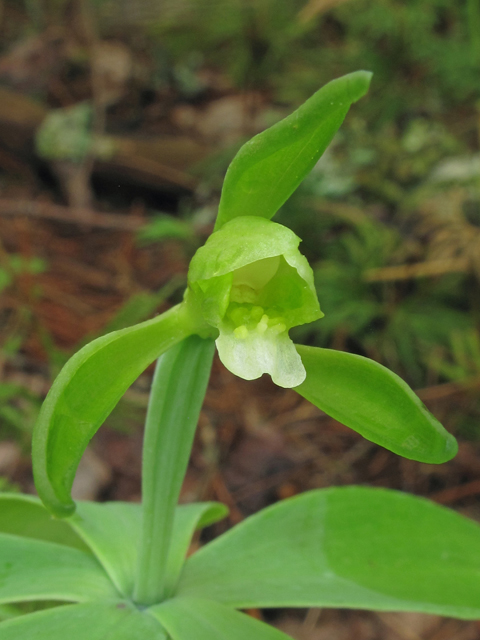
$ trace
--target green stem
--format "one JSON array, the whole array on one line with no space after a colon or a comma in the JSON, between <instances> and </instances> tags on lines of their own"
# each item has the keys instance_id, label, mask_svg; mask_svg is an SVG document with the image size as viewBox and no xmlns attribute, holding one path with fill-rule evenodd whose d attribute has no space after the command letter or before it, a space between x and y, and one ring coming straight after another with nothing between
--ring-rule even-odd
<instances>
[{"instance_id":1,"label":"green stem","mask_svg":"<svg viewBox=\"0 0 480 640\"><path fill-rule=\"evenodd\" d=\"M166 596L166 569L175 509L187 466L200 411L207 387L214 350L214 343L212 339L205 340L192 335L165 353L158 361L152 385L144 436L142 480L143 519L134 600L139 604L146 606L161 602Z\"/></svg>"}]
</instances>

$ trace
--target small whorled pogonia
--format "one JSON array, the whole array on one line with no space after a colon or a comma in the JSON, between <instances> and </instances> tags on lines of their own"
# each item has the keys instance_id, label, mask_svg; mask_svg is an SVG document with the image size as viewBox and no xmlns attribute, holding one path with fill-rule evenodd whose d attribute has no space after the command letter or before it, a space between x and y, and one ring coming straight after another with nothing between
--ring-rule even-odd
<instances>
[{"instance_id":1,"label":"small whorled pogonia","mask_svg":"<svg viewBox=\"0 0 480 640\"><path fill-rule=\"evenodd\" d=\"M197 251L190 265L187 303L193 304L208 323L219 331L216 343L220 359L231 372L247 380L259 378L263 373L269 373L276 384L283 387L296 387L306 379L305 367L288 334L291 327L314 321L322 316L315 289L312 270L304 256L298 250L300 239L288 228L261 217L245 216L234 219L212 234L205 245Z\"/></svg>"},{"instance_id":2,"label":"small whorled pogonia","mask_svg":"<svg viewBox=\"0 0 480 640\"><path fill-rule=\"evenodd\" d=\"M371 78L370 72L359 71L330 82L288 117L251 139L240 149L227 171L213 234L193 257L188 276L188 288L183 302L151 320L98 338L75 354L60 373L42 407L33 437L33 458L36 487L42 500L55 515L67 518L76 508L70 494L75 472L87 444L129 386L152 361L193 334L208 339L215 338L221 361L234 373L250 381L267 372L279 386L293 388L327 414L397 454L423 462L441 463L456 455L456 441L427 410L406 383L382 365L361 356L327 349L294 345L288 335L290 328L322 318L310 266L298 250L299 239L292 231L270 220L320 158L345 118L351 104L366 94Z\"/></svg>"}]
</instances>

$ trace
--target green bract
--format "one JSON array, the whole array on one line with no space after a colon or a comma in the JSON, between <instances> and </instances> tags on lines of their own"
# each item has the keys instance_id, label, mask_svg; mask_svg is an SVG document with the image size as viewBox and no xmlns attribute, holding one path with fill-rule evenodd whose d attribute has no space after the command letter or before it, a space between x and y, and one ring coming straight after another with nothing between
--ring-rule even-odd
<instances>
[{"instance_id":1,"label":"green bract","mask_svg":"<svg viewBox=\"0 0 480 640\"><path fill-rule=\"evenodd\" d=\"M247 380L255 379L268 372L276 384L283 387L294 387L305 381L306 373L300 357L288 335L288 331L291 327L314 321L323 316L316 295L312 270L304 256L298 250L300 239L286 227L260 217L247 216L236 218L211 235L204 247L198 250L190 265L188 301L201 313L205 321L220 331L216 343L220 359L231 372Z\"/></svg>"}]
</instances>

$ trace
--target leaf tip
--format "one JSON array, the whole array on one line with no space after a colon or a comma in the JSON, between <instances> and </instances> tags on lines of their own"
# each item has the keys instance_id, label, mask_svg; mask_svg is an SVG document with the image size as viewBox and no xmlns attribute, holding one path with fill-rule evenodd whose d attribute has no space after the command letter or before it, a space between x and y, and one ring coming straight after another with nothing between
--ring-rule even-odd
<instances>
[{"instance_id":1,"label":"leaf tip","mask_svg":"<svg viewBox=\"0 0 480 640\"><path fill-rule=\"evenodd\" d=\"M364 70L360 70L349 74L346 77L350 79L350 89L352 101L355 102L362 98L366 94L369 89L370 84L373 76L373 72L368 71Z\"/></svg>"},{"instance_id":2,"label":"leaf tip","mask_svg":"<svg viewBox=\"0 0 480 640\"><path fill-rule=\"evenodd\" d=\"M452 459L457 455L458 451L458 443L456 439L452 434L448 434L445 445L445 457L444 461L446 462Z\"/></svg>"},{"instance_id":3,"label":"leaf tip","mask_svg":"<svg viewBox=\"0 0 480 640\"><path fill-rule=\"evenodd\" d=\"M57 506L53 507L50 504L49 508L55 518L60 519L64 519L73 516L76 511L76 507L75 503L72 503L68 505L62 504L61 506Z\"/></svg>"},{"instance_id":4,"label":"leaf tip","mask_svg":"<svg viewBox=\"0 0 480 640\"><path fill-rule=\"evenodd\" d=\"M70 517L75 513L76 508L76 504L71 498L68 500L62 500L58 495L48 476L46 471L41 465L42 459L33 457L33 471L36 489L39 497L45 507L54 518L63 519Z\"/></svg>"},{"instance_id":5,"label":"leaf tip","mask_svg":"<svg viewBox=\"0 0 480 640\"><path fill-rule=\"evenodd\" d=\"M72 500L68 502L61 501L55 496L50 495L49 491L46 495L37 487L39 497L45 507L55 519L64 519L73 515L76 510L76 503Z\"/></svg>"}]
</instances>

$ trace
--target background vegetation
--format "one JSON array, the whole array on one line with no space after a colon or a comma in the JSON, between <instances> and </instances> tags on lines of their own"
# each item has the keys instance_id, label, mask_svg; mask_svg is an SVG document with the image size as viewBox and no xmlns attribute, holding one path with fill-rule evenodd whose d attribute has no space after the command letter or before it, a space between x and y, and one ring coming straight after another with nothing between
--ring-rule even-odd
<instances>
[{"instance_id":1,"label":"background vegetation","mask_svg":"<svg viewBox=\"0 0 480 640\"><path fill-rule=\"evenodd\" d=\"M375 72L370 95L355 105L330 149L277 217L303 237L302 248L315 268L319 299L326 318L297 330L296 338L310 344L343 349L372 357L402 375L453 433L463 441L459 459L442 471L414 471L407 463L392 463L395 473L387 474L388 460L332 426L314 437L290 397L274 395L267 382L262 391L276 411L257 401L237 419L252 388L233 381L217 367L213 380L214 392L202 421L189 495L210 495L230 503L234 520L269 501L312 486L358 481L405 488L475 512L480 479L475 462L480 429L480 3L476 0L156 0L2 0L0 6L0 434L6 441L0 452L0 488L32 489L27 450L34 418L52 378L71 352L92 336L142 320L180 298L189 258L211 230L225 168L242 141L285 115L333 77L362 68ZM107 435L106 476L93 489L93 497L135 498L139 481L125 472L130 444L144 409L148 374L116 411L109 424L127 435L123 441ZM292 438L298 445L298 459L285 461L285 446ZM264 426L272 421L283 434L284 441ZM291 432L282 415L296 415Z\"/></svg>"}]
</instances>

